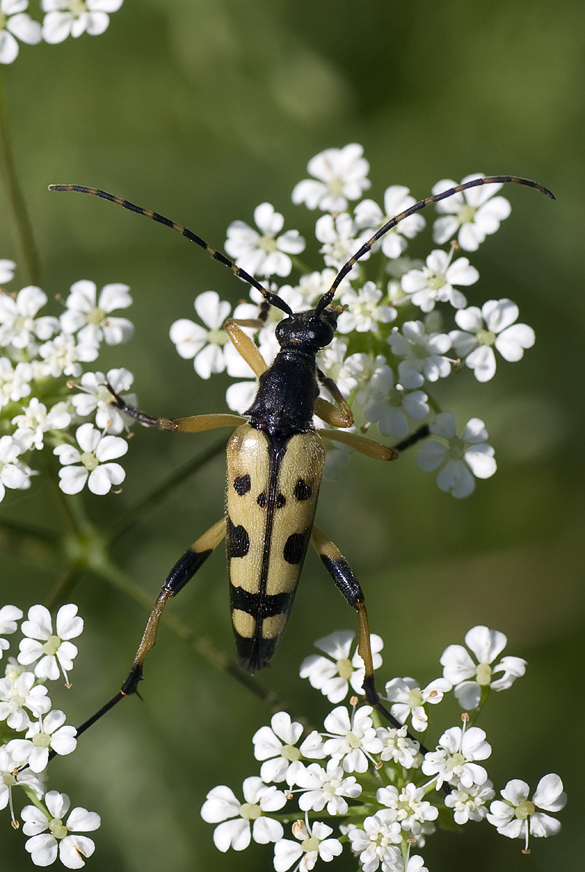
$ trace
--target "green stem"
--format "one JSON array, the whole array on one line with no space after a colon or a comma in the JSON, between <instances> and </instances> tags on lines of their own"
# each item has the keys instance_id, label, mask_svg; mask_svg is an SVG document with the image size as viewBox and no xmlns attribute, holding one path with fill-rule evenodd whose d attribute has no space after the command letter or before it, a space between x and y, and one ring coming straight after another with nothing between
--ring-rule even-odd
<instances>
[{"instance_id":1,"label":"green stem","mask_svg":"<svg viewBox=\"0 0 585 872\"><path fill-rule=\"evenodd\" d=\"M0 161L9 199L19 251L23 261L26 279L29 284L38 285L40 280L40 271L39 260L33 237L32 227L28 214L24 197L17 178L8 120L7 105L2 77L0 73Z\"/></svg>"}]
</instances>

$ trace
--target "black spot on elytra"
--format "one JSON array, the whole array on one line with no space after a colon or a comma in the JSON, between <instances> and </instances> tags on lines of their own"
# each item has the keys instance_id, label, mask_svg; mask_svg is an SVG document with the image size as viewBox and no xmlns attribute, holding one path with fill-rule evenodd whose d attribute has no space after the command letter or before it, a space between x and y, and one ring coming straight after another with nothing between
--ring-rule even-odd
<instances>
[{"instance_id":1,"label":"black spot on elytra","mask_svg":"<svg viewBox=\"0 0 585 872\"><path fill-rule=\"evenodd\" d=\"M299 501L304 501L310 498L312 494L312 487L308 484L301 478L297 482L295 487L294 494L295 498Z\"/></svg>"},{"instance_id":2,"label":"black spot on elytra","mask_svg":"<svg viewBox=\"0 0 585 872\"><path fill-rule=\"evenodd\" d=\"M242 525L234 526L228 516L226 533L228 558L238 558L245 557L249 551L250 543L248 534L246 530Z\"/></svg>"},{"instance_id":3,"label":"black spot on elytra","mask_svg":"<svg viewBox=\"0 0 585 872\"><path fill-rule=\"evenodd\" d=\"M234 480L233 485L235 490L237 494L242 496L250 490L251 486L250 474L246 474L241 476L237 476Z\"/></svg>"},{"instance_id":4,"label":"black spot on elytra","mask_svg":"<svg viewBox=\"0 0 585 872\"><path fill-rule=\"evenodd\" d=\"M262 508L266 507L267 499L266 494L267 493L264 492L260 493L257 499L257 504Z\"/></svg>"},{"instance_id":5,"label":"black spot on elytra","mask_svg":"<svg viewBox=\"0 0 585 872\"><path fill-rule=\"evenodd\" d=\"M285 496L281 493L279 493L276 498L276 507L277 509L281 508L285 505L286 501L286 500Z\"/></svg>"},{"instance_id":6,"label":"black spot on elytra","mask_svg":"<svg viewBox=\"0 0 585 872\"><path fill-rule=\"evenodd\" d=\"M294 533L289 536L284 546L283 555L286 562L292 565L297 565L302 561L307 549L309 534L310 536L310 529L302 533Z\"/></svg>"}]
</instances>

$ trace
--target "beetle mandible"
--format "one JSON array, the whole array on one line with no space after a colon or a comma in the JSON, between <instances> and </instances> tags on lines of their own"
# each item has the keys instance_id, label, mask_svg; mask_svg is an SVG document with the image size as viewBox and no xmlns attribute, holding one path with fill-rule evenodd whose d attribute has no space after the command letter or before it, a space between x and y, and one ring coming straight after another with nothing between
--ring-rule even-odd
<instances>
[{"instance_id":1,"label":"beetle mandible","mask_svg":"<svg viewBox=\"0 0 585 872\"><path fill-rule=\"evenodd\" d=\"M554 199L552 193L534 181L514 176L488 176L474 179L419 201L385 223L355 253L339 271L332 284L313 309L295 314L286 302L190 230L154 212L98 189L75 185L50 185L52 191L75 191L100 197L176 230L261 293L264 299L258 319L244 320L229 319L224 327L232 343L260 380L256 397L244 416L229 414L206 414L177 419L155 418L129 405L111 389L112 404L145 426L189 434L224 427L236 427L227 445L226 515L192 544L168 574L151 613L130 672L118 694L78 729L78 736L127 695L134 694L143 675L144 658L156 642L157 629L165 606L190 580L225 537L227 546L232 617L240 665L250 673L269 664L287 623L304 559L310 541L347 602L357 611L359 627L358 650L365 664L364 691L367 703L378 708L387 719L400 726L381 703L375 685L368 617L360 584L337 546L313 523L325 455L322 438L341 442L377 460L395 460L401 451L429 433L426 425L392 448L351 432L314 428L314 414L332 427L345 428L353 425L352 411L334 382L317 368L317 353L331 343L342 307L333 305L335 294L345 276L376 242L400 222L429 205L470 188L493 183L515 183L532 187ZM262 326L271 305L281 310L286 316L275 329L280 349L273 363L268 367L255 343L241 328ZM319 383L328 390L334 404L319 396Z\"/></svg>"}]
</instances>

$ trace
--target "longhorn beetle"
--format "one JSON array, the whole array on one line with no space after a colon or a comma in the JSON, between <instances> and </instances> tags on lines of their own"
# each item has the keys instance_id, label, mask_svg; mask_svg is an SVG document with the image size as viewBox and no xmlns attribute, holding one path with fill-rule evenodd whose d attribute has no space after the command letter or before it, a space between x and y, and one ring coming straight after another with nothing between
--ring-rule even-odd
<instances>
[{"instance_id":1,"label":"longhorn beetle","mask_svg":"<svg viewBox=\"0 0 585 872\"><path fill-rule=\"evenodd\" d=\"M232 343L260 380L256 397L244 416L229 414L206 414L177 419L155 418L127 404L111 387L112 404L145 426L189 434L224 427L236 427L227 444L226 515L198 539L172 567L152 610L130 672L117 695L78 729L78 736L127 695L137 692L147 652L154 646L161 616L168 600L180 592L225 537L229 567L232 618L240 664L250 673L267 665L275 651L289 616L309 540L347 602L357 611L359 626L358 650L365 664L364 692L368 703L378 708L386 718L399 725L381 703L375 685L367 610L359 582L336 546L313 522L325 455L322 438L341 442L377 460L395 460L401 451L429 433L425 425L393 448L352 433L314 428L313 414L332 426L346 428L353 424L352 412L337 386L317 368L316 354L331 343L342 307L331 305L342 280L377 241L401 221L429 205L470 188L493 183L515 183L532 187L554 199L554 194L536 182L513 176L494 176L475 179L421 200L384 224L341 268L329 289L312 309L294 314L286 302L190 230L158 214L96 188L73 185L50 185L51 191L75 191L100 197L172 228L207 251L212 258L229 267L236 276L256 288L264 299L258 319L226 321L225 329ZM262 328L271 305L286 314L275 330L280 349L273 363L268 367L255 344L242 328ZM320 383L327 389L335 404L318 396Z\"/></svg>"}]
</instances>

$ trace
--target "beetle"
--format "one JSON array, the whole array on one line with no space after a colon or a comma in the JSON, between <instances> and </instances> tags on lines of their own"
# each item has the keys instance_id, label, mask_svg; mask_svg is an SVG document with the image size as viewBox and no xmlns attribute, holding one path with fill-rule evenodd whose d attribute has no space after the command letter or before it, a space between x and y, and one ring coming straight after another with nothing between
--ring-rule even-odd
<instances>
[{"instance_id":1,"label":"beetle","mask_svg":"<svg viewBox=\"0 0 585 872\"><path fill-rule=\"evenodd\" d=\"M404 219L430 205L470 188L495 183L514 183L532 187L554 199L554 195L538 183L514 175L477 178L421 200L385 223L340 269L331 286L312 309L295 314L286 302L186 227L100 189L74 185L50 185L51 191L74 191L100 197L170 227L192 241L264 296L258 319L241 320L229 319L224 326L231 342L259 379L257 395L244 416L229 414L206 414L177 419L153 417L131 406L109 386L113 405L145 426L190 434L225 427L236 427L227 444L227 474L225 516L197 539L175 564L164 583L149 618L130 672L117 695L78 729L78 736L123 698L137 692L146 655L155 644L158 626L166 603L186 585L225 537L227 548L232 619L240 665L250 673L267 665L275 652L288 619L308 546L310 541L342 595L357 613L359 628L358 651L365 664L364 698L396 726L400 726L381 703L375 684L367 609L360 583L336 545L313 523L325 456L323 438L341 442L373 458L390 461L429 432L426 424L392 449L361 435L314 427L314 414L334 428L349 428L353 423L352 411L335 383L318 369L317 354L331 343L342 307L333 305L335 294L345 276L379 239ZM257 346L242 328L262 328L271 305L287 316L275 328L280 349L272 365L267 366ZM319 384L324 386L333 399L333 403L319 396Z\"/></svg>"}]
</instances>

